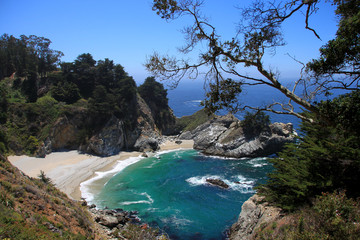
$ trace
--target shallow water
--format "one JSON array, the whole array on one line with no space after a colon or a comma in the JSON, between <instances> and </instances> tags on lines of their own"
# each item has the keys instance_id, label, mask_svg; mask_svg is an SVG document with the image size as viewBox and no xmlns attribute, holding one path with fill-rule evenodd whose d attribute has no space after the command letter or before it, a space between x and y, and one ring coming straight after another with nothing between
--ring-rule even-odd
<instances>
[{"instance_id":1,"label":"shallow water","mask_svg":"<svg viewBox=\"0 0 360 240\"><path fill-rule=\"evenodd\" d=\"M95 194L90 202L95 203L98 207L119 208L126 210L137 210L141 219L153 226L157 226L166 231L172 239L224 239L224 231L230 227L237 219L244 201L245 201L256 192L252 188L257 184L265 181L267 172L272 168L266 158L246 159L236 160L205 156L194 150L181 150L161 154L138 161L127 167L110 179L101 190L100 193ZM223 189L206 184L206 178L219 178L229 185L230 189Z\"/></svg>"}]
</instances>

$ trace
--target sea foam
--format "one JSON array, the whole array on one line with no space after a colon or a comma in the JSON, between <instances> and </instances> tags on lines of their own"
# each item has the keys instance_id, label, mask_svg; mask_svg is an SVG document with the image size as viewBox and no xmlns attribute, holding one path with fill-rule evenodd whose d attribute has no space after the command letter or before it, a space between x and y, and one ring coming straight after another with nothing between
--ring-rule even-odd
<instances>
[{"instance_id":1,"label":"sea foam","mask_svg":"<svg viewBox=\"0 0 360 240\"><path fill-rule=\"evenodd\" d=\"M237 176L237 180L235 181L231 181L220 176L216 175L206 175L204 176L199 176L191 177L185 180L192 186L209 185L211 185L205 180L208 179L219 179L221 180L228 185L231 190L238 191L242 193L251 193L256 192L252 189L255 183L255 181L248 179L241 175Z\"/></svg>"},{"instance_id":2,"label":"sea foam","mask_svg":"<svg viewBox=\"0 0 360 240\"><path fill-rule=\"evenodd\" d=\"M110 178L127 167L145 158L141 157L131 157L125 160L119 161L118 161L116 166L112 169L108 171L104 172L95 172L95 176L89 180L85 181L80 184L80 189L82 197L83 198L88 202L90 202L94 199L94 195L100 190L102 190L95 187L97 182L101 179L106 179L106 183L101 183L102 186L104 186Z\"/></svg>"}]
</instances>

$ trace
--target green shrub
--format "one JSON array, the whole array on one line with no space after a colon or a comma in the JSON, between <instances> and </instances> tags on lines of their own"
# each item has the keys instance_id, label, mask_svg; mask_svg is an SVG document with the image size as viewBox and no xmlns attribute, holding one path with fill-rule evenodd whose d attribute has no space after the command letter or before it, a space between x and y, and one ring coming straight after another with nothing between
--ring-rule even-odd
<instances>
[{"instance_id":1,"label":"green shrub","mask_svg":"<svg viewBox=\"0 0 360 240\"><path fill-rule=\"evenodd\" d=\"M360 239L360 202L352 199L347 198L345 192L344 191L337 193L338 192L330 193L324 193L316 199L313 208L318 215L318 221L322 227L321 226L322 230L330 235L332 239Z\"/></svg>"},{"instance_id":2,"label":"green shrub","mask_svg":"<svg viewBox=\"0 0 360 240\"><path fill-rule=\"evenodd\" d=\"M29 154L34 154L40 145L40 141L34 136L29 136L29 137L26 142L26 149Z\"/></svg>"},{"instance_id":3,"label":"green shrub","mask_svg":"<svg viewBox=\"0 0 360 240\"><path fill-rule=\"evenodd\" d=\"M269 128L270 121L270 117L263 112L258 112L254 113L246 112L244 119L241 122L241 126L245 135L245 137L250 138L256 137L257 136L263 131Z\"/></svg>"}]
</instances>

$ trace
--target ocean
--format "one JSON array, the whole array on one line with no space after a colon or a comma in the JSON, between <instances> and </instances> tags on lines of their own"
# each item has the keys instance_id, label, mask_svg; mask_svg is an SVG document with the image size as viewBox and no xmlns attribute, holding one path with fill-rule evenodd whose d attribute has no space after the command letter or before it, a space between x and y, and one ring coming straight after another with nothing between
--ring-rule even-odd
<instances>
[{"instance_id":1,"label":"ocean","mask_svg":"<svg viewBox=\"0 0 360 240\"><path fill-rule=\"evenodd\" d=\"M173 110L176 117L180 117L190 115L202 109L201 102L205 97L205 91L203 87L203 83L200 81L191 81L189 80L184 82L180 82L179 86L175 89L168 89L168 93L169 105ZM238 100L242 105L257 106L265 106L275 101L285 103L288 101L283 94L267 86L252 86L250 87L244 87L243 92L239 95ZM299 128L300 121L297 117L290 115L282 115L266 112L270 117L271 122L276 122L293 123L295 128ZM238 112L233 115L242 120L246 112ZM229 112L225 109L216 114L223 115ZM300 109L299 106L295 105L295 109Z\"/></svg>"},{"instance_id":2,"label":"ocean","mask_svg":"<svg viewBox=\"0 0 360 240\"><path fill-rule=\"evenodd\" d=\"M237 219L244 201L255 193L253 186L266 181L266 175L272 168L266 158L242 159L230 159L206 156L195 150L176 150L178 151L159 152L155 156L147 158L133 158L130 165L122 169L118 174L107 180L105 184L100 179L88 182L87 186L91 188L91 184L100 185L104 184L100 191L92 195L88 191L87 200L91 203L95 203L97 207L114 209L119 208L130 211L138 211L140 219L154 227L158 227L168 233L171 239L225 239L225 232ZM229 185L229 189L224 189L205 183L208 178L222 180Z\"/></svg>"},{"instance_id":3,"label":"ocean","mask_svg":"<svg viewBox=\"0 0 360 240\"><path fill-rule=\"evenodd\" d=\"M153 157L145 158L140 157L131 158L121 162L111 172L99 173L97 177L83 183L81 187L82 193L89 203L94 203L100 208L120 208L126 210L138 210L141 220L166 231L172 239L225 239L225 233L237 219L243 203L255 193L254 186L265 182L267 173L271 172L272 166L268 162L267 158L258 158L230 159L206 156L195 150L176 150L178 151L160 152ZM205 94L201 82L189 82L181 83L177 89L168 91L169 104L177 117L190 115L201 109L200 103ZM275 99L279 101L285 100L281 95L263 87L246 88L239 100L252 105L261 105L266 104ZM299 120L293 116L270 114L271 122L292 122L296 129L299 125ZM230 189L222 189L205 183L207 178L219 178L229 185ZM241 120L244 113L239 112L235 115ZM225 110L220 114L226 114Z\"/></svg>"}]
</instances>

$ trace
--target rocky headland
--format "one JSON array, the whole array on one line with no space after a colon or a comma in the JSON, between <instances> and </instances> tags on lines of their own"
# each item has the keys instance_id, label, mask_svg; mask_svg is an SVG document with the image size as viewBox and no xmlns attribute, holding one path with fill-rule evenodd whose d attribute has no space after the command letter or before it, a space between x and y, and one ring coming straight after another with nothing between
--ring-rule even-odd
<instances>
[{"instance_id":1,"label":"rocky headland","mask_svg":"<svg viewBox=\"0 0 360 240\"><path fill-rule=\"evenodd\" d=\"M296 134L291 123L272 123L259 133L251 136L246 136L246 135L240 121L232 113L225 116L218 116L202 124L192 131L183 132L179 137L181 139L194 139L194 148L205 154L235 158L250 157L259 157L272 155L280 151L286 143L294 142Z\"/></svg>"}]
</instances>

